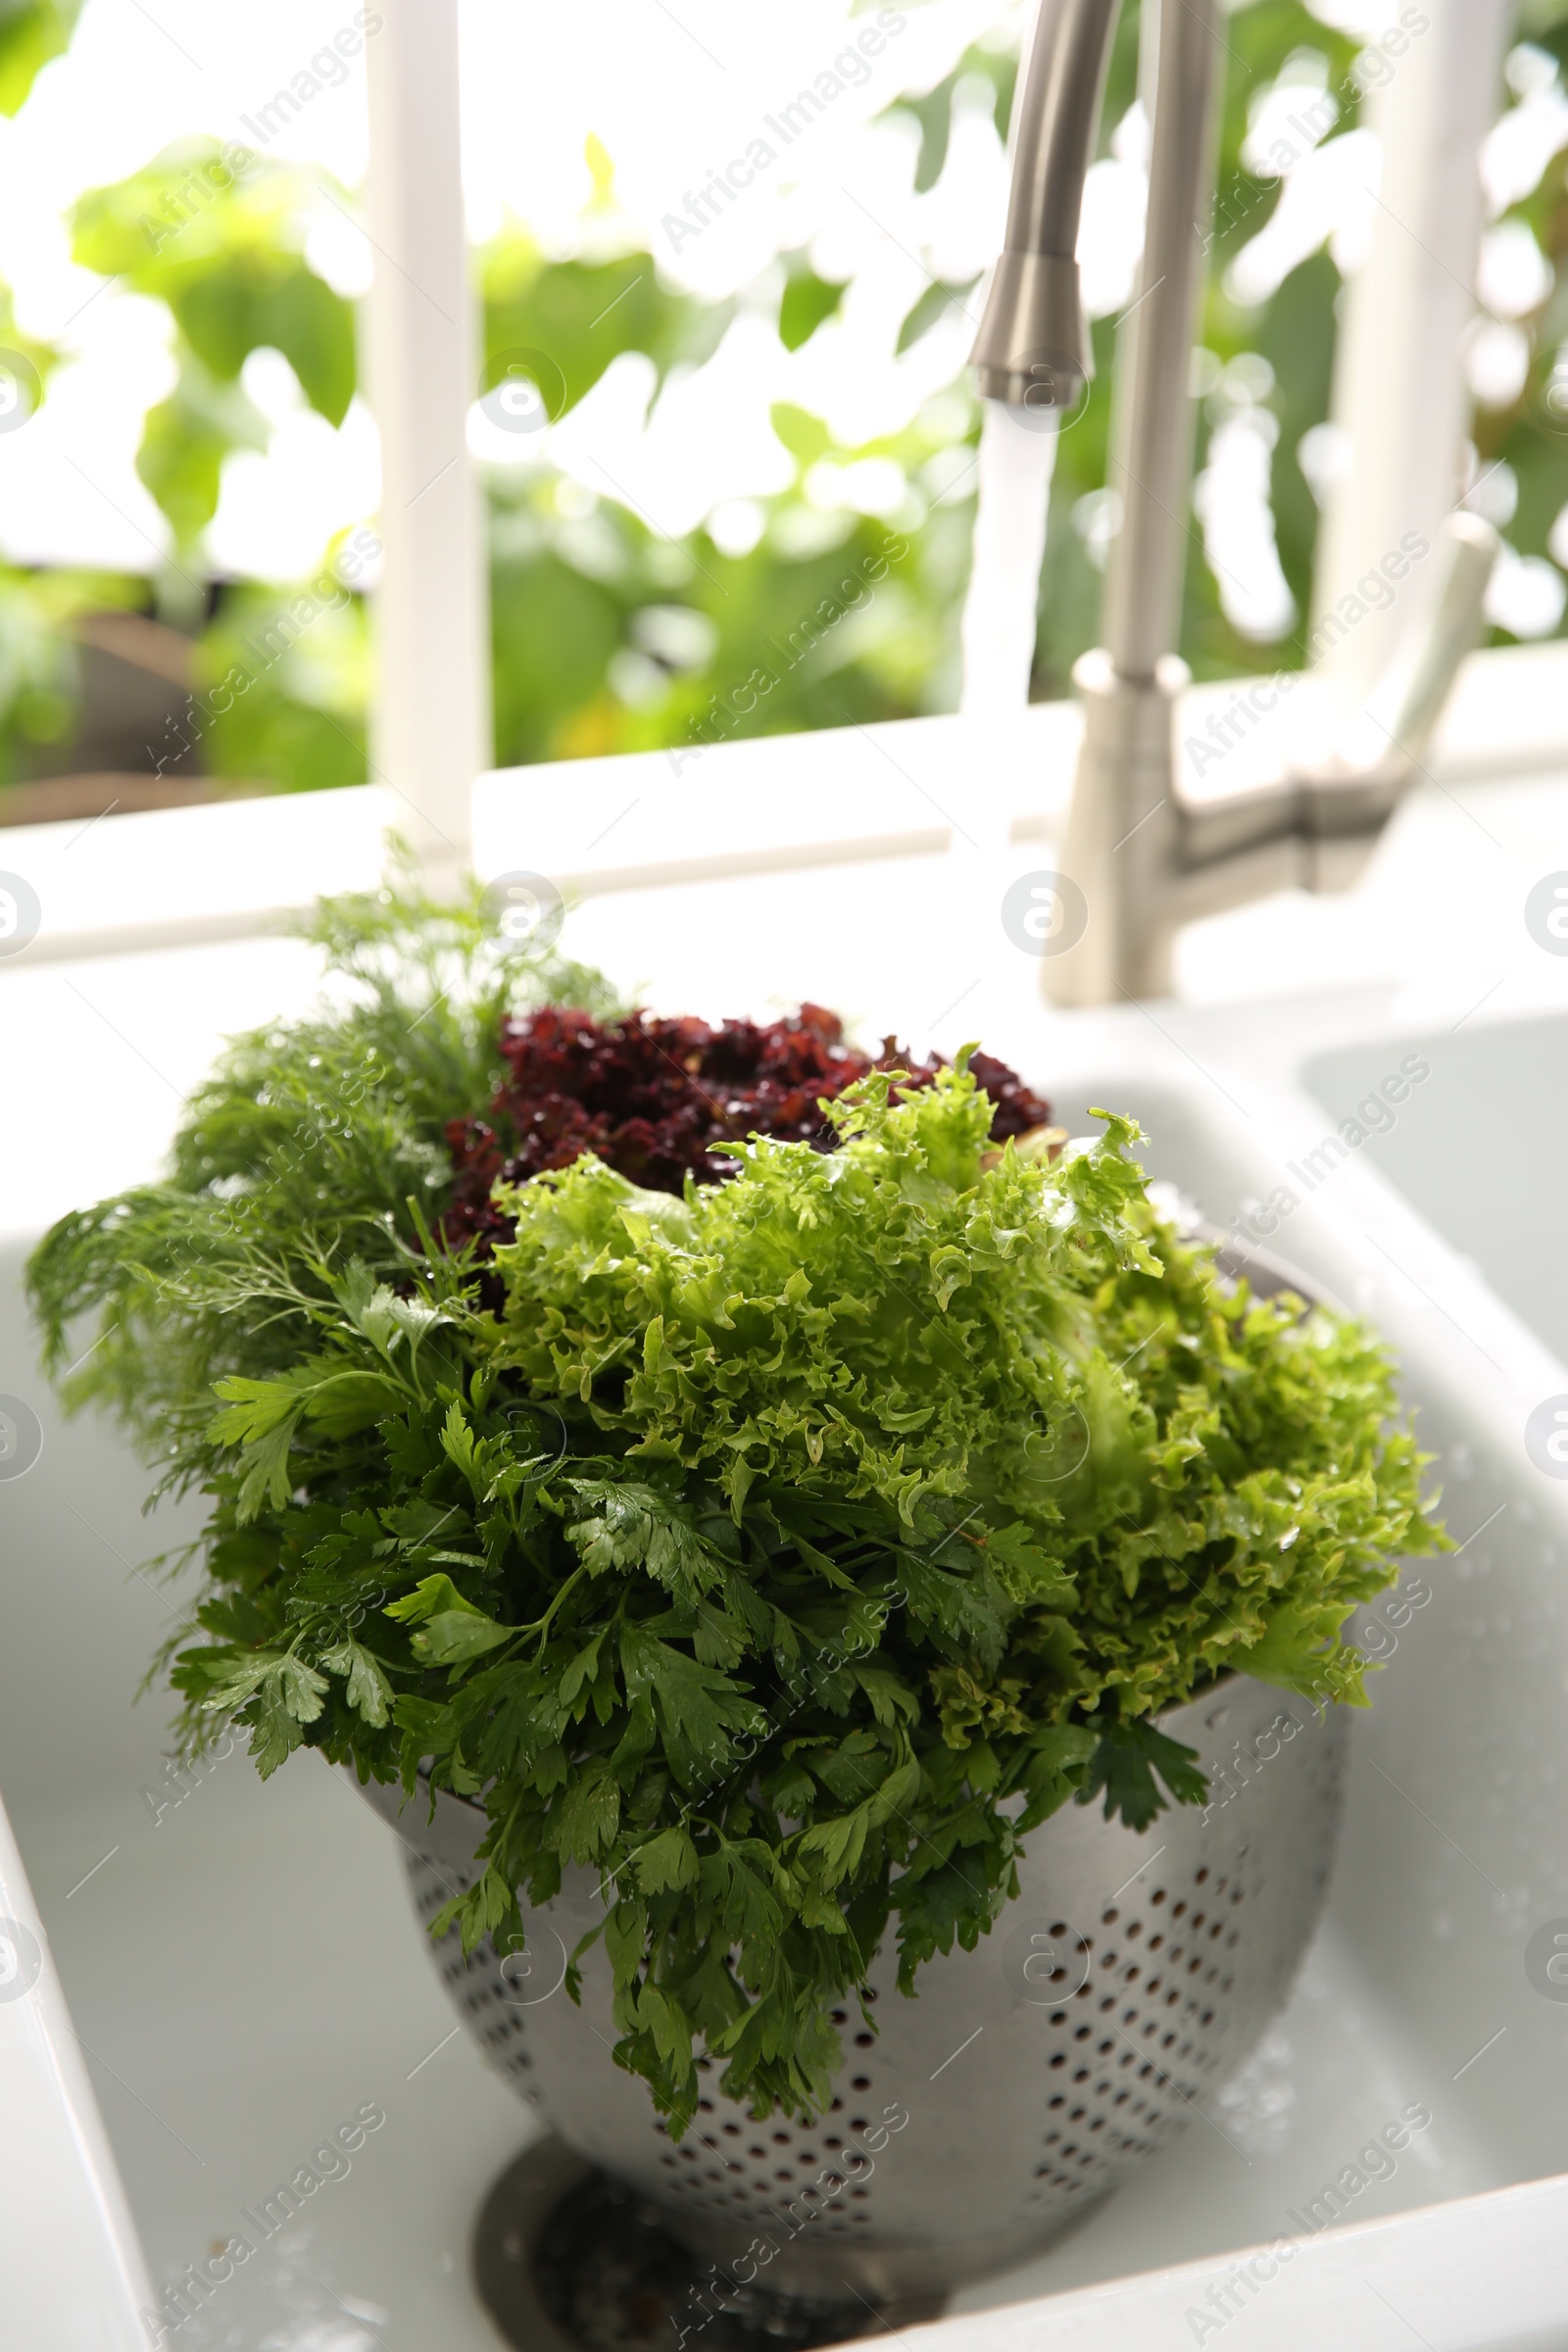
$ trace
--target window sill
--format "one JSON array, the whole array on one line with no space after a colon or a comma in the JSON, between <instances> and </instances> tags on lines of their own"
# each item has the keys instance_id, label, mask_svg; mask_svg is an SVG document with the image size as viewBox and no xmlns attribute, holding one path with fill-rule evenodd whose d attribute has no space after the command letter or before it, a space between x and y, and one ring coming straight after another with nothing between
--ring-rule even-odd
<instances>
[{"instance_id":1,"label":"window sill","mask_svg":"<svg viewBox=\"0 0 1568 2352\"><path fill-rule=\"evenodd\" d=\"M573 898L848 863L944 855L951 847L1054 839L1066 803L1080 728L1075 705L1054 702L989 723L950 715L753 741L700 751L639 754L490 771L474 787L474 867L484 876L518 869L545 873ZM266 936L321 894L375 886L400 805L391 788L371 786L7 829L0 837L0 868L25 876L42 904L39 931L15 965ZM1465 666L1433 761L1433 780L1449 785L1568 770L1568 643L1480 653ZM1299 733L1305 710L1298 693L1226 756L1225 786L1269 765ZM1182 739L1196 747L1213 716L1263 682L1253 679L1193 689L1182 710Z\"/></svg>"}]
</instances>

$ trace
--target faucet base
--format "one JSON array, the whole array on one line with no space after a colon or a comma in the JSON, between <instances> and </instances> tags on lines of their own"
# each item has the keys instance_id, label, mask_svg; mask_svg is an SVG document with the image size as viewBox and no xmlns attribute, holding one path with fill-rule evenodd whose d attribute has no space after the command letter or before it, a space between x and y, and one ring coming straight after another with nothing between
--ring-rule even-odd
<instances>
[{"instance_id":1,"label":"faucet base","mask_svg":"<svg viewBox=\"0 0 1568 2352\"><path fill-rule=\"evenodd\" d=\"M1150 678L1123 677L1102 649L1082 656L1072 673L1084 713L1084 732L1059 868L1084 893L1088 922L1074 948L1043 963L1043 985L1049 1000L1062 1006L1085 1006L1168 994L1171 986L1172 904L1178 871L1179 828L1175 784L1175 707L1190 681L1187 665L1174 656L1163 657Z\"/></svg>"}]
</instances>

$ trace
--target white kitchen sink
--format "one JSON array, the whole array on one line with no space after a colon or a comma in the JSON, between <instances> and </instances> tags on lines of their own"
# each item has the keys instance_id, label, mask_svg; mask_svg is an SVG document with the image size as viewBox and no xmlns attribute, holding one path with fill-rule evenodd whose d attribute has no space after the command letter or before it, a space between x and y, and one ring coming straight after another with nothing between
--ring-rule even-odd
<instances>
[{"instance_id":1,"label":"white kitchen sink","mask_svg":"<svg viewBox=\"0 0 1568 2352\"><path fill-rule=\"evenodd\" d=\"M1229 1002L1068 1016L1040 1007L1036 968L983 928L1007 880L1046 855L1029 841L957 860L927 854L595 898L569 919L568 944L664 1005L758 1011L796 989L924 1045L978 1035L1043 1084L1075 1131L1102 1101L1143 1118L1152 1169L1177 1182L1218 1225L1256 1215L1343 1114L1409 1053L1432 1060L1388 1132L1335 1163L1265 1238L1324 1290L1376 1316L1396 1348L1460 1551L1375 1607L1368 1639L1389 1660L1353 1732L1348 1808L1328 1912L1289 2008L1253 2062L1174 2145L1042 2260L960 2298L959 2313L1020 2303L1005 2328L1058 2347L1202 2343L1222 2325L1232 2343L1475 2347L1568 2338L1568 2005L1526 1960L1532 1936L1568 1915L1568 1487L1532 1465L1521 1434L1532 1409L1568 1387L1568 1283L1554 1222L1565 1110L1527 1103L1560 1066L1564 1026L1546 1015L1459 1028L1468 983L1446 971L1337 998L1238 987ZM145 1475L98 1424L62 1425L36 1375L17 1291L24 1230L0 1254L0 1391L27 1396L45 1426L43 1456L25 1479L0 1482L0 1780L154 2278L175 2279L363 2109L385 2111L349 2162L172 2342L319 2352L478 2352L496 2341L467 2282L467 2235L486 2188L536 2128L455 2027L410 1912L396 1838L335 1775L302 1755L264 1789L238 1751L182 1787L164 1771L165 1703L131 1698L179 1597L134 1570L192 1520L190 1512L140 1517ZM251 943L5 973L12 1033L32 1039L14 1093L42 1153L12 1194L19 1228L148 1170L218 1033L299 1004L311 982L300 951ZM1433 2119L1321 2234L1294 2221L1409 2106ZM1226 2290L1227 2255L1295 2233L1304 2244L1275 2278ZM1474 1156L1507 1139L1495 1175ZM64 2333L26 2352L77 2352Z\"/></svg>"},{"instance_id":2,"label":"white kitchen sink","mask_svg":"<svg viewBox=\"0 0 1568 2352\"><path fill-rule=\"evenodd\" d=\"M478 2347L493 2340L466 2283L466 2234L487 2182L530 2134L530 2121L454 2032L407 1904L396 1841L332 1773L301 1757L265 1790L237 1751L182 1790L163 1770L161 1703L129 1704L172 1599L127 1570L150 1550L141 1470L92 1422L61 1430L44 1401L45 1452L29 1478L1 1489L8 1703L0 1729L0 1771L155 2277L176 2278L367 2103L385 2110L386 2124L178 2340L246 2346L291 2319L298 2346ZM1354 1725L1349 1798L1330 1909L1290 2009L1244 2077L1169 2150L1052 2254L963 2304L1060 2291L1275 2238L1409 2104L1433 2115L1393 2173L1355 2196L1352 2219L1383 2217L1568 2170L1568 2010L1531 1985L1524 1961L1530 1935L1568 1906L1562 1801L1568 1779L1568 1624L1562 1604L1568 1499L1507 1446L1506 1414L1480 1415L1439 1329L1424 1359L1420 1304L1396 1318L1425 1440L1438 1452L1461 1557L1423 1565L1372 1639L1392 1655L1371 1713ZM1136 1108L1152 1137L1151 1162L1223 1218L1269 1171L1202 1085L1114 1063L1107 1041L1102 1080L1063 1098L1076 1120L1090 1091ZM1292 1252L1317 1279L1352 1296L1366 1274L1340 1233L1305 1209L1291 1236ZM1528 1391L1540 1366L1534 1347L1493 1307L1478 1328ZM13 1256L5 1267L0 1361L25 1364ZM1411 2312L1429 2337L1443 2313Z\"/></svg>"},{"instance_id":3,"label":"white kitchen sink","mask_svg":"<svg viewBox=\"0 0 1568 2352\"><path fill-rule=\"evenodd\" d=\"M1368 1134L1365 1156L1459 1252L1470 1258L1525 1324L1568 1362L1568 1018L1543 1011L1525 1019L1482 1022L1453 1034L1443 1029L1372 1039L1311 1057L1301 1080L1337 1121L1377 1091L1386 1074L1411 1054L1428 1063L1431 1074L1398 1104L1388 1128Z\"/></svg>"}]
</instances>

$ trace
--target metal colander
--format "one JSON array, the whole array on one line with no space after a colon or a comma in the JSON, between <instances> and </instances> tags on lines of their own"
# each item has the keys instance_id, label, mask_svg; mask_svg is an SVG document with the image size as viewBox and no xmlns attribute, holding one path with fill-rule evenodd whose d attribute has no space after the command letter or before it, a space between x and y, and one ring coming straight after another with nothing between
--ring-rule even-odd
<instances>
[{"instance_id":1,"label":"metal colander","mask_svg":"<svg viewBox=\"0 0 1568 2352\"><path fill-rule=\"evenodd\" d=\"M718 2065L708 2066L695 2128L675 2146L641 2082L612 2063L611 1970L600 1943L586 1956L580 2008L562 1985L566 1954L602 1914L593 1873L571 1872L560 1896L528 1917L528 1953L499 1961L488 1940L465 1962L456 1931L431 1950L449 1990L491 2061L567 2144L662 2207L675 2232L741 2283L755 2276L787 2292L903 2297L942 2292L1038 2252L1186 2128L1197 2110L1245 2061L1286 1997L1322 1909L1333 1843L1346 1719L1242 1676L1160 1719L1165 1732L1198 1750L1211 1780L1209 1806L1171 1808L1144 1836L1072 1803L1029 1836L1017 1898L972 1953L956 1949L923 1967L913 2001L897 1994L891 1947L872 1964L874 2033L853 2003L834 2013L846 2052L829 2114L809 2126L755 2119L718 2089ZM470 1883L482 1815L443 1792L428 1823L421 1804L397 1818L422 1920ZM397 1791L370 1787L364 1792L396 1819Z\"/></svg>"}]
</instances>

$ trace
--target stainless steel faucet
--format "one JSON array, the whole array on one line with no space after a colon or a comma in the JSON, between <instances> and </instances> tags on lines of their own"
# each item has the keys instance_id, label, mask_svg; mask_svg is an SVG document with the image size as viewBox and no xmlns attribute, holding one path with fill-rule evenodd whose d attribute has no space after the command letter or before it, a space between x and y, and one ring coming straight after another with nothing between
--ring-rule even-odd
<instances>
[{"instance_id":1,"label":"stainless steel faucet","mask_svg":"<svg viewBox=\"0 0 1568 2352\"><path fill-rule=\"evenodd\" d=\"M1175 654L1187 540L1193 443L1191 355L1202 279L1201 233L1212 197L1222 0L1144 0L1153 103L1148 223L1139 290L1121 330L1110 474L1122 511L1106 567L1102 644L1074 666L1085 728L1059 864L1087 901L1088 924L1074 947L1042 962L1047 993L1060 1004L1097 1004L1168 992L1173 939L1184 923L1282 889L1344 887L1365 861L1395 806L1415 778L1461 661L1475 641L1498 541L1479 516L1456 513L1446 527L1441 590L1363 714L1357 741L1332 757L1222 794L1191 791L1180 772L1175 709L1190 674ZM1119 0L1042 0L1021 96L1006 236L972 357L982 396L1034 412L1033 424L1073 407L1093 369L1075 257L1085 177L1093 153Z\"/></svg>"}]
</instances>

